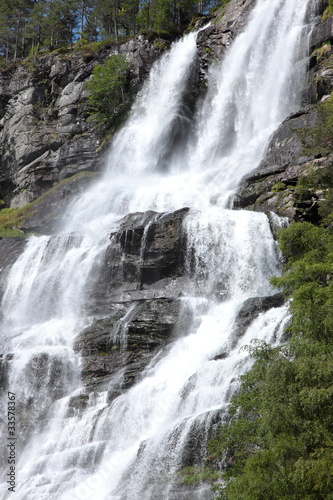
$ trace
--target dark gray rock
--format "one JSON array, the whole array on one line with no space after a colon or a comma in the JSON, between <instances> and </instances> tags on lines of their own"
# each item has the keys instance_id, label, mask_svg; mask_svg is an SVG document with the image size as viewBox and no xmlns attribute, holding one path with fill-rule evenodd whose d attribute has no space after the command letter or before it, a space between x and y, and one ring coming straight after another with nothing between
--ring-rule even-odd
<instances>
[{"instance_id":1,"label":"dark gray rock","mask_svg":"<svg viewBox=\"0 0 333 500\"><path fill-rule=\"evenodd\" d=\"M99 263L96 264L91 283L89 287L90 291L89 308L90 314L103 314L108 306L109 301L122 302L124 301L177 296L187 285L184 273L186 250L186 236L183 230L183 221L189 209L185 208L175 212L163 214L152 212L129 214L120 223L120 231L111 235L110 243Z\"/></svg>"},{"instance_id":2,"label":"dark gray rock","mask_svg":"<svg viewBox=\"0 0 333 500\"><path fill-rule=\"evenodd\" d=\"M122 219L119 224L119 231L111 235L110 244L91 275L90 283L87 287L90 291L85 307L86 311L93 317L92 325L80 333L75 343L75 348L82 356L82 377L88 390L108 387L111 400L135 382L154 356L181 332L183 336L192 323L192 312L186 305L186 301L179 297L181 291L186 289L189 280L185 275L185 265L186 241L183 229L183 221L189 209L184 209L171 213L146 212L130 214Z\"/></svg>"},{"instance_id":3,"label":"dark gray rock","mask_svg":"<svg viewBox=\"0 0 333 500\"><path fill-rule=\"evenodd\" d=\"M232 347L236 346L239 340L246 332L251 323L258 317L260 313L265 312L272 308L280 307L284 304L285 300L283 292L274 295L265 297L257 297L246 299L238 313L232 335L233 340L232 343ZM213 360L225 359L228 355L225 351L215 356Z\"/></svg>"},{"instance_id":4,"label":"dark gray rock","mask_svg":"<svg viewBox=\"0 0 333 500\"><path fill-rule=\"evenodd\" d=\"M284 303L284 295L281 293L279 293L274 295L266 297L262 297L250 298L245 301L237 316L234 333L235 340L243 336L246 330L250 325L251 323L260 313L265 312L272 308L281 307Z\"/></svg>"},{"instance_id":5,"label":"dark gray rock","mask_svg":"<svg viewBox=\"0 0 333 500\"><path fill-rule=\"evenodd\" d=\"M326 99L333 90L333 56L330 43L333 39L333 18L331 17L323 22L319 19L311 35L310 48L313 52L309 61L308 81L305 85L303 96L305 109L285 120L271 138L266 155L259 167L245 178L239 188L234 198L234 204L236 208L243 208L251 210L267 212L271 211L294 220L307 220L318 223L318 202L323 194L319 192L310 193L308 199L300 199L295 188L300 176L309 169L314 169L329 166L332 161L331 155L323 157L313 149L313 140L312 131L318 122L317 109L316 103L322 99ZM313 5L317 10L318 16L321 15L326 6L325 2L318 1ZM327 41L327 46L322 47ZM315 104L309 107L309 103Z\"/></svg>"},{"instance_id":6,"label":"dark gray rock","mask_svg":"<svg viewBox=\"0 0 333 500\"><path fill-rule=\"evenodd\" d=\"M82 379L89 390L105 388L111 385L114 396L128 388L137 380L144 369L161 348L165 346L176 333L178 327L184 331L184 327L189 321L181 313L181 300L175 299L159 298L161 299L144 300L121 304L111 304L108 317L95 320L91 326L83 331L76 340L75 349L82 355ZM117 378L117 384L113 383ZM110 391L110 397L113 397Z\"/></svg>"},{"instance_id":7,"label":"dark gray rock","mask_svg":"<svg viewBox=\"0 0 333 500\"><path fill-rule=\"evenodd\" d=\"M310 44L310 52L322 46L323 42L333 42L333 17L330 17L323 22L318 22L314 28L311 35Z\"/></svg>"},{"instance_id":8,"label":"dark gray rock","mask_svg":"<svg viewBox=\"0 0 333 500\"><path fill-rule=\"evenodd\" d=\"M197 44L198 48L198 82L201 87L205 87L207 80L207 71L210 65L216 61L220 61L223 57L227 49L237 35L241 32L244 27L249 14L255 3L253 0L231 0L228 4L217 11L213 17L209 26L198 34ZM200 21L201 25L204 22Z\"/></svg>"},{"instance_id":9,"label":"dark gray rock","mask_svg":"<svg viewBox=\"0 0 333 500\"><path fill-rule=\"evenodd\" d=\"M300 131L306 129L310 129L316 125L317 121L316 109L311 107L307 110L292 116L285 120L273 135L270 141L265 158L261 163L258 168L259 169L249 176L259 176L263 177L268 169L268 174L277 173L284 167L286 167L291 164L298 165L300 157L303 164L308 158L304 158L304 146L311 145L306 143L307 139L305 136L301 138ZM275 168L275 172L271 171Z\"/></svg>"},{"instance_id":10,"label":"dark gray rock","mask_svg":"<svg viewBox=\"0 0 333 500\"><path fill-rule=\"evenodd\" d=\"M317 218L317 206L313 204L313 199L306 200L306 206L301 205L295 187L299 177L309 168L316 167L318 163L326 163L325 159L316 158L314 153L306 153L311 150L312 142L311 132L318 122L316 107L309 107L308 109L290 117L284 121L272 137L269 144L266 156L257 169L244 178L234 198L234 204L236 208L245 208L250 210L266 212L272 211L282 216L297 220L313 220Z\"/></svg>"}]
</instances>

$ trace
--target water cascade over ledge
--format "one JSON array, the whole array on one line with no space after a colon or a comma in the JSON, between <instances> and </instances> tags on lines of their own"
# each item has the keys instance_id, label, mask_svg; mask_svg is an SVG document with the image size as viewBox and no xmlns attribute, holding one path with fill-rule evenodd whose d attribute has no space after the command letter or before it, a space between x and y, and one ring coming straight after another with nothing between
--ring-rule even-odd
<instances>
[{"instance_id":1,"label":"water cascade over ledge","mask_svg":"<svg viewBox=\"0 0 333 500\"><path fill-rule=\"evenodd\" d=\"M279 258L267 216L262 213L230 210L232 196L241 179L257 167L264 155L270 136L288 115L298 110L305 73L312 0L257 0L242 32L235 40L222 61L210 69L207 94L194 113L186 108L185 99L196 56L196 33L191 33L176 43L153 67L146 83L137 98L128 121L115 137L102 178L71 204L65 215L63 226L56 236L31 237L24 251L10 270L2 303L2 351L12 355L6 388L15 392L25 430L18 437L17 489L14 500L207 500L213 497L208 487L188 491L177 483L177 472L190 461L191 448L195 445L198 463L205 455L205 442L226 409L239 377L251 365L244 347L256 339L271 343L279 343L288 316L285 306L269 308L237 334L237 316L249 299L274 295L268 279L279 272ZM151 359L136 383L111 399L110 386L90 392L85 409L72 411L70 402L84 392L80 376L82 362L74 347L77 336L94 322L88 306L92 286L98 286L98 272L108 251L116 257L121 241L109 236L123 231L125 215L136 213L143 226L140 257L143 261L150 228L165 217L165 214L189 207L183 218L184 249L184 286L177 302L191 320L172 340ZM129 325L137 304L123 299L121 313L109 335L126 350ZM12 498L1 475L0 499ZM121 366L110 384L117 385L123 374ZM1 404L6 405L7 391Z\"/></svg>"}]
</instances>

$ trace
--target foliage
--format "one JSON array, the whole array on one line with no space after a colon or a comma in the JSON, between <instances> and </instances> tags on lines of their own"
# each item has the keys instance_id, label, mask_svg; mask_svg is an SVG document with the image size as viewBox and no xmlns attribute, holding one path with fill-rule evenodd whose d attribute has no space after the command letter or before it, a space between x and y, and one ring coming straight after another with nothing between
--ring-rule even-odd
<instances>
[{"instance_id":1,"label":"foliage","mask_svg":"<svg viewBox=\"0 0 333 500\"><path fill-rule=\"evenodd\" d=\"M274 191L278 192L281 191L285 190L286 186L287 185L283 182L278 182L272 186L271 190Z\"/></svg>"},{"instance_id":2,"label":"foliage","mask_svg":"<svg viewBox=\"0 0 333 500\"><path fill-rule=\"evenodd\" d=\"M91 79L87 84L87 88L89 92L88 99L88 103L91 117L99 124L109 126L116 123L126 110L130 101L130 94L128 90L128 74L129 66L125 59L120 55L113 55L107 59L103 64L94 66L93 75Z\"/></svg>"},{"instance_id":3,"label":"foliage","mask_svg":"<svg viewBox=\"0 0 333 500\"><path fill-rule=\"evenodd\" d=\"M189 486L196 485L202 482L213 481L217 480L219 477L219 473L215 471L208 467L203 468L195 466L184 467L178 474L180 484L188 484Z\"/></svg>"},{"instance_id":4,"label":"foliage","mask_svg":"<svg viewBox=\"0 0 333 500\"><path fill-rule=\"evenodd\" d=\"M327 56L331 51L331 42L329 41L327 42L326 42L320 47L314 50L315 51L311 54L313 55L316 55L318 61L319 61Z\"/></svg>"},{"instance_id":5,"label":"foliage","mask_svg":"<svg viewBox=\"0 0 333 500\"><path fill-rule=\"evenodd\" d=\"M298 179L296 187L296 191L300 200L305 199L309 199L312 193L314 193L318 190L322 191L323 198L318 203L319 208L318 213L321 219L323 225L329 225L333 219L333 166L331 164L327 166L314 168L312 167L307 168Z\"/></svg>"},{"instance_id":6,"label":"foliage","mask_svg":"<svg viewBox=\"0 0 333 500\"><path fill-rule=\"evenodd\" d=\"M333 0L328 0L328 4L327 7L324 12L322 16L322 21L324 21L329 18L329 17L333 15Z\"/></svg>"},{"instance_id":7,"label":"foliage","mask_svg":"<svg viewBox=\"0 0 333 500\"><path fill-rule=\"evenodd\" d=\"M316 105L317 115L317 123L315 127L298 130L299 135L304 144L304 152L310 154L325 154L333 149L333 94L327 100Z\"/></svg>"},{"instance_id":8,"label":"foliage","mask_svg":"<svg viewBox=\"0 0 333 500\"><path fill-rule=\"evenodd\" d=\"M291 298L289 305L292 314L289 329L290 339L282 347L272 348L265 344L256 345L251 351L255 361L252 369L242 378L240 392L232 399L229 420L221 427L216 436L209 444L209 450L213 459L224 460L228 467L223 475L224 485L217 487L219 500L284 500L323 500L333 499L332 485L333 465L333 273L333 234L329 228L316 227L309 223L294 223L288 228L281 230L280 247L286 259L284 276L272 280L274 285L283 288L287 296Z\"/></svg>"},{"instance_id":9,"label":"foliage","mask_svg":"<svg viewBox=\"0 0 333 500\"><path fill-rule=\"evenodd\" d=\"M24 232L19 228L23 224L27 216L30 211L29 208L13 209L15 208L5 208L0 211L0 237L17 237L24 236Z\"/></svg>"},{"instance_id":10,"label":"foliage","mask_svg":"<svg viewBox=\"0 0 333 500\"><path fill-rule=\"evenodd\" d=\"M163 40L158 40L153 44L153 48L160 51L164 51L167 50L168 46L168 44Z\"/></svg>"},{"instance_id":11,"label":"foliage","mask_svg":"<svg viewBox=\"0 0 333 500\"><path fill-rule=\"evenodd\" d=\"M88 42L98 42L111 39L117 42L119 38L137 34L141 29L164 30L179 35L187 26L193 16L207 11L220 0L205 0L199 3L193 0L43 0L0 0L0 56L7 61L12 61L29 56L36 56L39 51L52 51L65 46L72 50L77 42L81 40Z\"/></svg>"}]
</instances>

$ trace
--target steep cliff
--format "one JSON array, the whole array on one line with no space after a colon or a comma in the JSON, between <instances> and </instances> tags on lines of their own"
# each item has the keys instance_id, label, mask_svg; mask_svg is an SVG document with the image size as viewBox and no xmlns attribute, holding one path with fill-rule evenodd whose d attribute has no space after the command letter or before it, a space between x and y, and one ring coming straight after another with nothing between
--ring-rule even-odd
<instances>
[{"instance_id":1,"label":"steep cliff","mask_svg":"<svg viewBox=\"0 0 333 500\"><path fill-rule=\"evenodd\" d=\"M10 64L0 68L0 153L1 157L0 170L0 196L7 205L13 207L21 207L37 198L59 181L83 171L98 171L102 164L106 148L101 145L105 133L88 120L85 83L90 79L94 66L114 54L122 54L130 64L132 94L137 91L152 65L161 52L158 37L150 43L142 34L122 44L106 45L96 49L89 46L76 49L74 52L58 51L45 55L39 54L25 61ZM170 42L163 40L163 48L167 47Z\"/></svg>"}]
</instances>

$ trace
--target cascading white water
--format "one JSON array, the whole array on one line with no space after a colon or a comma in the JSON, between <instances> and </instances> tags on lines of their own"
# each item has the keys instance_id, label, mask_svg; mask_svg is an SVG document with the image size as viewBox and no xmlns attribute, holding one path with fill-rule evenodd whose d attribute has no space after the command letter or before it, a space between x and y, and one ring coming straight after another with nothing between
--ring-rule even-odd
<instances>
[{"instance_id":1,"label":"cascading white water","mask_svg":"<svg viewBox=\"0 0 333 500\"><path fill-rule=\"evenodd\" d=\"M234 42L222 64L211 69L209 88L204 102L193 119L182 104L196 49L196 34L189 34L154 66L149 79L138 97L129 120L114 140L107 169L102 179L77 200L69 209L65 226L57 238L32 238L11 271L3 301L3 326L5 350L14 354L8 385L15 390L31 427L27 440L19 451L20 458L16 500L69 500L80 499L159 500L212 498L207 490L175 493L176 471L182 466L189 440L206 430L213 415L225 408L239 376L250 362L241 348L255 338L274 343L279 341L286 315L286 308L277 308L260 315L241 338L235 338L236 315L247 298L271 294L267 279L278 272L278 260L267 217L263 214L225 210L228 200L242 177L257 166L264 154L269 136L286 116L297 109L305 66L307 28L303 26L307 7L313 0L257 0L245 29ZM189 267L194 268L195 296L181 299L194 313L193 327L186 336L175 341L164 357L153 360L146 370L143 379L111 404L107 402L106 393L92 394L84 414L68 414L68 399L80 391L78 360L71 349L75 335L90 322L83 311L90 272L108 244L108 233L117 229L120 218L129 212L149 210L170 211L186 206L192 208L185 222L188 242ZM5 484L1 484L0 499L11 498ZM126 314L120 327L123 345L127 318ZM218 289L219 301L212 295Z\"/></svg>"}]
</instances>

